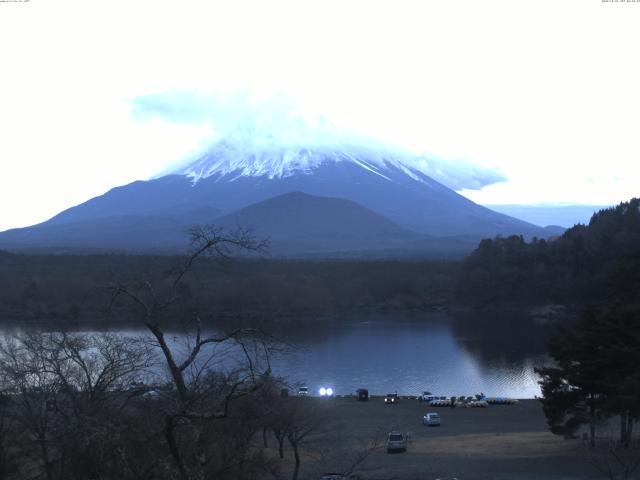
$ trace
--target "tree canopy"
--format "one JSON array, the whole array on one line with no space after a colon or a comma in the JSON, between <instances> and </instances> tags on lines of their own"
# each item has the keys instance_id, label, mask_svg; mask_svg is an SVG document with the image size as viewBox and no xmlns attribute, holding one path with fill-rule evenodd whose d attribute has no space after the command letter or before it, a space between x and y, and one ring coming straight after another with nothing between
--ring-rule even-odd
<instances>
[{"instance_id":1,"label":"tree canopy","mask_svg":"<svg viewBox=\"0 0 640 480\"><path fill-rule=\"evenodd\" d=\"M593 215L588 225L579 224L567 230L562 236L546 240L534 238L528 242L521 236L500 237L483 240L472 254L465 260L458 288L459 297L468 303L479 306L501 303L519 304L554 303L573 304L606 303L616 297L632 297L640 285L640 198L634 198L615 207L599 211Z\"/></svg>"}]
</instances>

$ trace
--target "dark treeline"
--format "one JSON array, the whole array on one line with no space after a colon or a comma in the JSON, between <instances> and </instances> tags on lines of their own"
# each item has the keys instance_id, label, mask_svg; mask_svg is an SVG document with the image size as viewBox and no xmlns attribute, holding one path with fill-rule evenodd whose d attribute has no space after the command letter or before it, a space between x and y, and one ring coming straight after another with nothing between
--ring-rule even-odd
<instances>
[{"instance_id":1,"label":"dark treeline","mask_svg":"<svg viewBox=\"0 0 640 480\"><path fill-rule=\"evenodd\" d=\"M550 303L569 305L595 304L605 302L623 290L634 290L634 272L640 270L640 199L634 199L616 207L599 211L591 219L589 225L577 225L567 231L560 237L548 240L537 239L527 242L519 236L483 240L475 251L465 260L458 288L459 298L475 306L500 305L530 305Z\"/></svg>"},{"instance_id":2,"label":"dark treeline","mask_svg":"<svg viewBox=\"0 0 640 480\"><path fill-rule=\"evenodd\" d=\"M181 287L180 295L206 317L231 315L235 318L257 316L278 318L324 315L351 309L366 308L385 309L436 308L450 302L460 263L441 261L304 261L263 259L241 260L202 259ZM0 318L21 321L103 321L110 302L107 286L140 278L156 279L160 285L170 272L184 261L183 257L116 255L26 255L0 252ZM127 312L110 311L110 321L127 320Z\"/></svg>"}]
</instances>

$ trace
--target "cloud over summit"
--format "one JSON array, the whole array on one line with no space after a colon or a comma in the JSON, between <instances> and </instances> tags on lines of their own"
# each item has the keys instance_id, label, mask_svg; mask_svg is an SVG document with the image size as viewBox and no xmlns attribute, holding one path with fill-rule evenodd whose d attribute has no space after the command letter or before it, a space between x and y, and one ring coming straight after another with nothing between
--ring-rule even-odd
<instances>
[{"instance_id":1,"label":"cloud over summit","mask_svg":"<svg viewBox=\"0 0 640 480\"><path fill-rule=\"evenodd\" d=\"M352 129L336 125L320 113L306 111L290 97L283 95L255 96L248 92L209 93L182 91L171 91L137 97L131 100L132 114L137 121L146 122L156 119L181 124L208 125L213 133L205 144L211 146L222 141L261 151L293 148L347 151L379 158L394 158L421 171L454 190L477 190L489 185L504 181L506 177L496 169L485 167L468 160L447 160L431 154L415 153L406 148L381 141ZM177 159L182 165L194 159Z\"/></svg>"}]
</instances>

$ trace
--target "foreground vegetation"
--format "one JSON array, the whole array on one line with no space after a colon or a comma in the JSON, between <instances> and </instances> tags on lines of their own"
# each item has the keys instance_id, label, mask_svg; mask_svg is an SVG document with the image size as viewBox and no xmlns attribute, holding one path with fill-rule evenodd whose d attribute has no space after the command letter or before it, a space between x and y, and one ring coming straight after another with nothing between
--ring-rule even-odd
<instances>
[{"instance_id":1,"label":"foreground vegetation","mask_svg":"<svg viewBox=\"0 0 640 480\"><path fill-rule=\"evenodd\" d=\"M249 236L227 236L220 231L201 229L194 233L193 250L183 263L160 279L141 278L133 282L113 282L109 287L111 309L130 312L149 333L146 337L31 332L4 338L0 345L0 478L90 479L252 479L275 475L274 459L266 457L254 440L261 433L264 448L269 437L277 439L282 459L285 440L293 451L292 479L297 479L302 459L300 450L309 437L328 425L323 412L301 407L300 403L279 397L283 382L272 374L269 359L278 342L256 329L237 328L204 335L200 315L185 290L186 281L194 275L195 265L208 254L224 255L230 247L256 251L261 245ZM179 325L188 339L178 345L167 332L167 326Z\"/></svg>"},{"instance_id":2,"label":"foreground vegetation","mask_svg":"<svg viewBox=\"0 0 640 480\"><path fill-rule=\"evenodd\" d=\"M214 337L202 337L195 328L190 349L184 352L161 341L151 343L144 337L133 338L110 334L90 335L34 332L4 340L0 348L0 479L44 478L48 480L67 479L237 479L272 478L285 466L293 471L292 478L296 479L301 463L300 450L311 435L322 435L329 423L326 410L310 408L295 400L279 397L281 382L272 375L265 361L270 345L253 332L237 331ZM205 347L213 344L240 352L239 359L226 369L210 366L222 357L218 350ZM266 443L279 443L280 460L264 455ZM288 456L284 460L285 442Z\"/></svg>"}]
</instances>

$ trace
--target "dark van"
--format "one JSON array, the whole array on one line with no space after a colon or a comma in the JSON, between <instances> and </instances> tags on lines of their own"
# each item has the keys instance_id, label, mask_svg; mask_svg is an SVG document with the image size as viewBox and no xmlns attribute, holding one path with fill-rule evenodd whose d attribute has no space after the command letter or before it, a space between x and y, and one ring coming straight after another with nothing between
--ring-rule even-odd
<instances>
[{"instance_id":1,"label":"dark van","mask_svg":"<svg viewBox=\"0 0 640 480\"><path fill-rule=\"evenodd\" d=\"M367 389L362 388L357 390L357 400L360 401L368 401L369 397L369 393Z\"/></svg>"}]
</instances>

